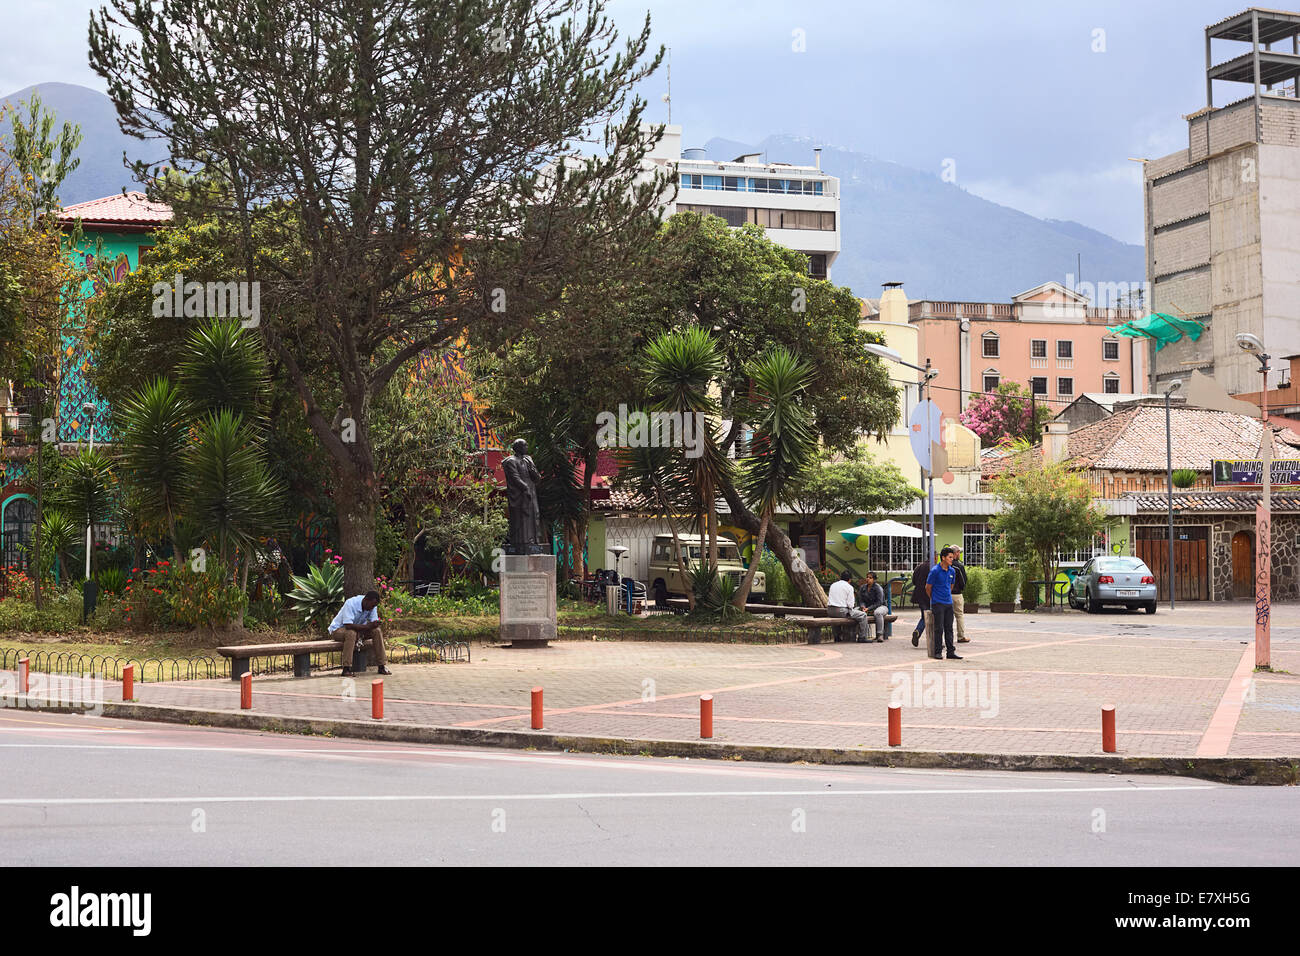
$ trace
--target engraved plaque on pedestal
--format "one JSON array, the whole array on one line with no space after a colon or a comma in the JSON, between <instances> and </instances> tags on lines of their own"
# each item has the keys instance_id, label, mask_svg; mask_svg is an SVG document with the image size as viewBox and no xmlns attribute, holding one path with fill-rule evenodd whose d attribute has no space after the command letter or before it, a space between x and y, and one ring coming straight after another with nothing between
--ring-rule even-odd
<instances>
[{"instance_id":1,"label":"engraved plaque on pedestal","mask_svg":"<svg viewBox=\"0 0 1300 956\"><path fill-rule=\"evenodd\" d=\"M554 555L539 554L535 555L503 555L504 566L500 578L500 611L499 638L517 647L544 647L557 636L557 612Z\"/></svg>"}]
</instances>

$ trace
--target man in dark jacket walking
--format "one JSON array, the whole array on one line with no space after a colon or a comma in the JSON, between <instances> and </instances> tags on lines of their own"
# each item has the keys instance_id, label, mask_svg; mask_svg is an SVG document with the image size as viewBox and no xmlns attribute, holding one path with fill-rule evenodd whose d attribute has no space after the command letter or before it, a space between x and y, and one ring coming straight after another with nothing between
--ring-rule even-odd
<instances>
[{"instance_id":1,"label":"man in dark jacket walking","mask_svg":"<svg viewBox=\"0 0 1300 956\"><path fill-rule=\"evenodd\" d=\"M926 615L930 605L926 587L930 566L928 561L922 561L916 567L912 575L913 597L921 612L920 620L912 634L912 643L914 647L919 645L920 635L925 632L927 620Z\"/></svg>"}]
</instances>

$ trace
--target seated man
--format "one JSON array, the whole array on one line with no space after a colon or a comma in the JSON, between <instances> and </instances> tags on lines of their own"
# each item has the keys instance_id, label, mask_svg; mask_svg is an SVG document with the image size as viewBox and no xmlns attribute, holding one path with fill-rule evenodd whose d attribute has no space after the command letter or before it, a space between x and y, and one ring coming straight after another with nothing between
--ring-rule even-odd
<instances>
[{"instance_id":1,"label":"seated man","mask_svg":"<svg viewBox=\"0 0 1300 956\"><path fill-rule=\"evenodd\" d=\"M888 610L883 589L877 581L877 576L875 572L869 570L866 575L866 581L859 590L859 604L868 616L869 622L874 621L876 630L875 642L882 642L889 639L885 634L885 621Z\"/></svg>"},{"instance_id":2,"label":"seated man","mask_svg":"<svg viewBox=\"0 0 1300 956\"><path fill-rule=\"evenodd\" d=\"M867 643L870 626L868 616L855 606L855 592L851 583L852 573L846 569L841 574L840 580L833 582L828 593L827 613L829 617L850 618L857 622L857 643ZM835 641L841 639L837 635Z\"/></svg>"},{"instance_id":3,"label":"seated man","mask_svg":"<svg viewBox=\"0 0 1300 956\"><path fill-rule=\"evenodd\" d=\"M385 648L377 608L381 599L377 592L370 591L363 595L358 595L347 599L329 626L329 632L332 637L339 631L343 632L340 638L343 642L342 656L342 676L349 676L353 673L352 666L354 651L358 638L369 639L378 664L378 674L390 675L391 671L387 669Z\"/></svg>"}]
</instances>

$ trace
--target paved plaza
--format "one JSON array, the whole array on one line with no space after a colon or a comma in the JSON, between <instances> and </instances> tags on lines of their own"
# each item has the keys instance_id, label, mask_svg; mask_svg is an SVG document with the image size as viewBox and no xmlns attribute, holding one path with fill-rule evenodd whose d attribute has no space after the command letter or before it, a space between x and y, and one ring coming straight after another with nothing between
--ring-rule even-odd
<instances>
[{"instance_id":1,"label":"paved plaza","mask_svg":"<svg viewBox=\"0 0 1300 956\"><path fill-rule=\"evenodd\" d=\"M1274 608L1272 674L1253 671L1251 605L1237 603L1163 608L1154 616L1116 611L1095 615L1073 612L967 615L970 643L958 645L963 661L932 661L910 643L910 617L900 617L894 638L885 644L761 645L563 640L543 650L474 645L472 663L396 665L385 683L385 721L439 727L528 730L530 689L544 687L547 733L667 741L699 740L699 696L714 695L714 741L736 744L877 749L885 747L890 696L902 702L903 749L1012 754L1101 754L1100 707L1116 706L1118 754L1153 756L1300 756L1300 604ZM333 670L303 680L277 674L254 678L253 713L323 719L369 719L372 671L352 683ZM135 684L140 703L224 711L239 710L239 686L229 679ZM120 699L120 683L108 684L108 699Z\"/></svg>"}]
</instances>

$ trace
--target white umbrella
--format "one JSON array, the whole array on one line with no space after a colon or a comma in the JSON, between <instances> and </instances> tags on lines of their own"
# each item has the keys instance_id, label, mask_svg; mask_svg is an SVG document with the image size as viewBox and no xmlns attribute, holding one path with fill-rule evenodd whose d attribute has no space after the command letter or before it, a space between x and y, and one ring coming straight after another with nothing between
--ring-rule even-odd
<instances>
[{"instance_id":1,"label":"white umbrella","mask_svg":"<svg viewBox=\"0 0 1300 956\"><path fill-rule=\"evenodd\" d=\"M925 534L920 528L912 527L890 519L879 521L861 525L839 532L842 536L853 537L864 535L871 536L919 538Z\"/></svg>"}]
</instances>

